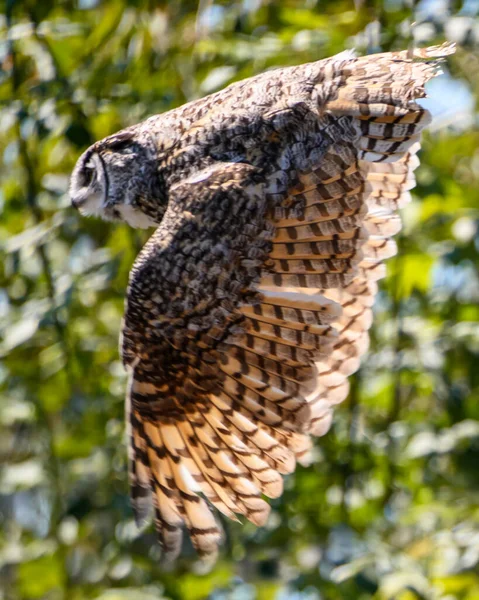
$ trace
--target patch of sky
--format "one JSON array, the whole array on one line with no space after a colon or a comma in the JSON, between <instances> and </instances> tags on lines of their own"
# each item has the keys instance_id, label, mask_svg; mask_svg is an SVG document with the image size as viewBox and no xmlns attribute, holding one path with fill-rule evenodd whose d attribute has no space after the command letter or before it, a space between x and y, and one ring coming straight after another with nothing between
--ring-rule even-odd
<instances>
[{"instance_id":1,"label":"patch of sky","mask_svg":"<svg viewBox=\"0 0 479 600\"><path fill-rule=\"evenodd\" d=\"M99 2L99 0L78 0L78 5L79 9L84 10L92 9L93 8L97 6Z\"/></svg>"},{"instance_id":2,"label":"patch of sky","mask_svg":"<svg viewBox=\"0 0 479 600\"><path fill-rule=\"evenodd\" d=\"M444 74L432 80L427 85L427 89L428 97L423 99L419 100L419 104L430 111L433 117L433 121L430 127L430 131L437 131L446 127L451 127L459 131L463 131L469 128L475 123L476 119L474 98L468 86L465 82L454 78L447 74Z\"/></svg>"},{"instance_id":3,"label":"patch of sky","mask_svg":"<svg viewBox=\"0 0 479 600\"><path fill-rule=\"evenodd\" d=\"M200 13L198 20L198 27L203 31L212 31L218 28L222 24L224 17L225 7L213 4L205 7Z\"/></svg>"}]
</instances>

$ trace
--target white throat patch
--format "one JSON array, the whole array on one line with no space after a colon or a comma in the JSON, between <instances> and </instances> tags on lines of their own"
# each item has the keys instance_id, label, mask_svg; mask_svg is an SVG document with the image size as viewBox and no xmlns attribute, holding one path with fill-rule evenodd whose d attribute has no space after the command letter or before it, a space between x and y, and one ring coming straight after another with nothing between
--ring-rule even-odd
<instances>
[{"instance_id":1,"label":"white throat patch","mask_svg":"<svg viewBox=\"0 0 479 600\"><path fill-rule=\"evenodd\" d=\"M140 210L135 208L129 204L120 204L114 207L120 215L122 220L132 227L137 228L145 229L151 227L156 227L159 225L151 219L151 218Z\"/></svg>"},{"instance_id":2,"label":"white throat patch","mask_svg":"<svg viewBox=\"0 0 479 600\"><path fill-rule=\"evenodd\" d=\"M91 194L89 194L86 200L79 208L80 213L85 216L94 216L101 217L103 214L103 194L101 191Z\"/></svg>"}]
</instances>

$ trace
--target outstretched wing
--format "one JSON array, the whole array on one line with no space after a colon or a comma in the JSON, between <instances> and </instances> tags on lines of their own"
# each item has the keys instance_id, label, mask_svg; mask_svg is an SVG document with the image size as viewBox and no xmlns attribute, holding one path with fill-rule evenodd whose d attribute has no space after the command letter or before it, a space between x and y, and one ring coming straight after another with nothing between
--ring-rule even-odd
<instances>
[{"instance_id":1,"label":"outstretched wing","mask_svg":"<svg viewBox=\"0 0 479 600\"><path fill-rule=\"evenodd\" d=\"M179 553L183 522L188 527L194 546L204 555L215 555L222 534L211 512L211 505L232 519L237 513L262 526L270 508L261 495L276 497L282 493L282 475L294 471L296 460L307 460L311 434L323 435L330 426L333 405L343 400L348 392L347 377L358 368L361 355L366 351L377 280L384 276L382 261L396 252L392 236L401 228L395 211L409 200L408 190L414 185L419 133L429 121L429 114L413 101L424 94L424 83L435 74L435 63L415 62L406 52L326 62L324 78L339 81L318 111L327 121L328 150L319 159L301 160L301 166L285 179L280 160L277 172L267 177L249 164L218 162L170 191L169 206L161 225L137 259L130 280L123 341L125 362L131 366L129 401L131 490L137 519L144 518L151 492L161 544L170 557ZM414 56L425 59L449 53L449 48L418 50Z\"/></svg>"},{"instance_id":2,"label":"outstretched wing","mask_svg":"<svg viewBox=\"0 0 479 600\"><path fill-rule=\"evenodd\" d=\"M194 546L203 554L215 553L221 534L208 507L208 501L230 518L239 512L258 524L264 523L269 508L259 493L275 496L281 494L281 478L278 472L290 472L293 468L293 455L274 438L299 440L303 437L293 432L282 434L263 424L251 427L248 405L225 411L221 391L227 387L223 370L228 362L228 337L244 335L244 318L237 308L240 304L249 304L256 296L254 289L271 246L273 227L267 216L268 203L264 183L253 166L232 163L214 165L171 189L168 209L160 226L138 257L131 274L123 335L123 357L131 367L129 401L131 489L134 509L140 521L146 514L151 490L156 514L155 520L162 544L168 556L176 556L180 547L182 522L187 524Z\"/></svg>"}]
</instances>

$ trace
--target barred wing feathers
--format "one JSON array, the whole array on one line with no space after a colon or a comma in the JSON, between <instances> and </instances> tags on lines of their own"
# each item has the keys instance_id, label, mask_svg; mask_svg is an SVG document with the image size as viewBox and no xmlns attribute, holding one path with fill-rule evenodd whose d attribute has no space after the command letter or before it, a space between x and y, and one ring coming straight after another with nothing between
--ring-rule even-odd
<instances>
[{"instance_id":1,"label":"barred wing feathers","mask_svg":"<svg viewBox=\"0 0 479 600\"><path fill-rule=\"evenodd\" d=\"M245 218L237 244L228 239L230 258L198 252L197 268L208 272L251 245L252 250L241 260L242 272L222 280L216 300L221 304L207 331L189 331L173 340L172 349L188 363L188 384L180 388L156 383L151 357L130 354L132 331L128 318L138 276L132 275L124 336L124 358L132 366L129 397L130 475L133 505L139 522L145 517L152 495L156 527L166 555L173 559L180 551L182 527L185 523L195 547L202 556L214 557L223 534L210 509L211 505L232 520L240 514L259 526L266 523L270 507L263 497L275 498L282 494L282 475L293 472L297 460L307 462L311 435L323 435L330 427L333 406L347 397L347 377L357 370L362 355L366 352L378 279L384 276L383 261L397 251L392 238L402 226L395 211L408 202L418 161L419 135L431 117L413 100L424 95L424 83L437 72L436 62L418 62L413 59L434 59L452 52L451 46L413 51L326 62L325 76L339 81L320 110L341 122L344 117L355 140L334 138L322 160L297 173L284 198L272 207L268 203L268 186L256 178L250 165L220 165L193 181L184 183L207 195L222 191L223 221ZM139 264L175 241L167 236L169 212ZM257 228L249 225L247 212L252 205L265 207L265 223ZM242 289L242 301L233 306L228 305L228 289ZM218 220L214 235L226 245L226 231ZM196 248L203 248L200 233L187 229L196 234ZM173 380L178 367L173 361L169 371ZM213 314L212 304L205 301L204 310ZM246 277L260 265L259 276ZM169 397L166 409L160 398ZM190 219L190 208L181 219ZM260 237L266 243L253 246ZM179 228L177 214L172 225ZM248 279L250 291L242 288Z\"/></svg>"}]
</instances>

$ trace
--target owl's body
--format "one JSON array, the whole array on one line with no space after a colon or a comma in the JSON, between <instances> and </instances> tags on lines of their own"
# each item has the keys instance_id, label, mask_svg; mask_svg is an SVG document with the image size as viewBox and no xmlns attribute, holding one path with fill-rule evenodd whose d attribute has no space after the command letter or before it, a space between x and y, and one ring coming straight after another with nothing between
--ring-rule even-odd
<instances>
[{"instance_id":1,"label":"owl's body","mask_svg":"<svg viewBox=\"0 0 479 600\"><path fill-rule=\"evenodd\" d=\"M436 73L436 63L416 62L406 52L355 58L349 52L324 61L273 71L235 84L218 93L146 121L95 144L80 159L72 181L72 200L82 211L157 229L138 257L131 272L123 333L123 360L130 370L128 409L132 500L138 521L143 520L153 499L156 526L167 555L179 553L183 522L201 554L215 554L221 535L210 509L211 504L231 519L240 513L258 525L264 524L270 507L261 496L278 497L282 491L282 474L293 472L296 460L307 461L311 435L323 435L330 426L333 405L343 400L348 392L347 376L358 368L361 355L366 351L377 279L383 276L382 260L396 252L392 237L401 227L395 210L408 201L408 190L413 186L419 135L430 115L413 101L424 94L424 83ZM427 59L450 54L452 46L415 51L414 58Z\"/></svg>"}]
</instances>

